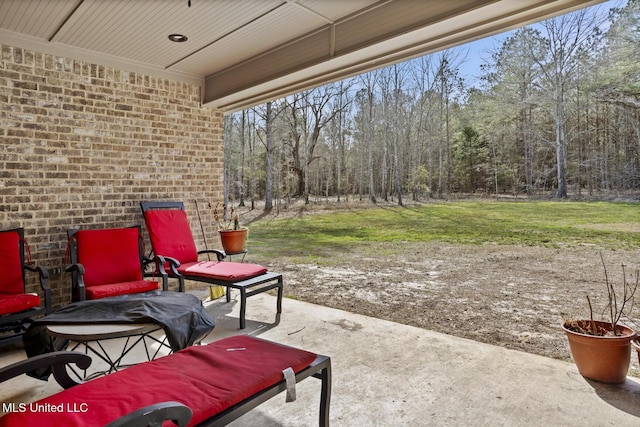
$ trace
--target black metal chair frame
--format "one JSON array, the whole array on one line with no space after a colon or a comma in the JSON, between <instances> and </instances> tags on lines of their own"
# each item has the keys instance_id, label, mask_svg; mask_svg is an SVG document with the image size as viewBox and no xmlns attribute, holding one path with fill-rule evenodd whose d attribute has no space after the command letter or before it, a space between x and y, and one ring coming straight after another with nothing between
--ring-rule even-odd
<instances>
[{"instance_id":1,"label":"black metal chair frame","mask_svg":"<svg viewBox=\"0 0 640 427\"><path fill-rule=\"evenodd\" d=\"M14 232L18 234L19 238L19 250L22 273L23 290L26 294L26 271L38 273L40 287L43 291L44 307L36 307L23 311L7 314L0 316L0 330L4 332L13 332L0 338L0 346L12 343L20 338L34 317L49 314L52 310L52 300L51 291L47 282L49 275L48 270L43 266L37 266L29 265L25 259L25 251L24 228L18 228L9 230L2 230L1 233L8 232Z\"/></svg>"},{"instance_id":2,"label":"black metal chair frame","mask_svg":"<svg viewBox=\"0 0 640 427\"><path fill-rule=\"evenodd\" d=\"M86 288L83 277L85 273L85 269L83 265L78 262L78 248L77 241L73 238L80 229L72 228L67 230L69 257L70 263L65 267L65 271L71 273L72 285L72 297L73 301L80 301L86 299ZM145 257L144 252L144 244L140 226L133 226L138 232L138 251L140 263L140 268L144 277L160 276L162 279L162 287L164 291L168 291L168 275L163 267L167 260L160 256ZM153 273L149 275L145 273L148 264L154 264Z\"/></svg>"},{"instance_id":3,"label":"black metal chair frame","mask_svg":"<svg viewBox=\"0 0 640 427\"><path fill-rule=\"evenodd\" d=\"M63 351L45 354L17 362L6 367L0 368L0 383L17 376L44 367L51 366L54 377L61 386L66 389L78 384L67 372L66 365L75 364L81 369L88 369L92 359L87 355L79 352L69 352ZM157 402L159 403L138 409L110 423L107 427L126 427L161 426L164 420L176 420L179 426L186 426L191 416L191 410L186 406L177 402ZM211 417L198 425L198 427L220 427L226 425L287 389L286 379L258 392L235 405ZM320 427L328 427L332 384L331 361L329 356L317 355L315 361L295 375L296 384L310 376L321 380L321 391L318 422ZM100 387L101 377L90 381ZM167 387L176 387L180 384L167 384ZM181 368L176 366L177 371Z\"/></svg>"},{"instance_id":4,"label":"black metal chair frame","mask_svg":"<svg viewBox=\"0 0 640 427\"><path fill-rule=\"evenodd\" d=\"M210 277L205 277L198 275L184 275L177 271L177 268L180 264L177 260L168 256L162 256L169 262L170 270L168 276L179 280L181 290L184 290L184 279L226 287L226 300L228 304L231 300L229 289L231 288L239 290L240 294L240 329L246 328L246 301L248 297L277 288L277 321L279 321L279 317L282 312L283 280L282 275L278 273L268 272L258 276L243 280L237 281L231 281ZM169 209L184 210L184 203L177 201L142 201L140 204L143 214L148 210L161 209ZM223 261L226 256L224 251L213 249L198 250L198 255L215 253L218 261Z\"/></svg>"}]
</instances>

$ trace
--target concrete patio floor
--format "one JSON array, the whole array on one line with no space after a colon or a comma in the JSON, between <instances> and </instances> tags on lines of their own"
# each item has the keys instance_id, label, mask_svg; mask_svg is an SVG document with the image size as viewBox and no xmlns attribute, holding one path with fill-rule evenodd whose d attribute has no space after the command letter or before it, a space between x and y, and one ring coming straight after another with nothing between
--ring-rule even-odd
<instances>
[{"instance_id":1,"label":"concrete patio floor","mask_svg":"<svg viewBox=\"0 0 640 427\"><path fill-rule=\"evenodd\" d=\"M261 294L248 298L247 329L238 330L239 302L205 301L205 306L216 317L216 329L205 339L205 343L227 336L243 333L332 356L333 382L330 417L332 426L495 426L500 425L517 426L636 426L640 425L640 380L631 377L622 385L612 386L586 380L580 376L573 364L526 353L506 349L386 321L289 299L283 300L283 313L278 323L275 314L275 296ZM316 426L321 382L311 378L298 384L297 401L286 404L284 394L277 396L230 425L235 427L276 426ZM0 401L31 401L59 390L54 380L47 383L22 376L0 385ZM0 367L24 357L23 350L16 349L0 353ZM206 291L196 293L204 299Z\"/></svg>"}]
</instances>

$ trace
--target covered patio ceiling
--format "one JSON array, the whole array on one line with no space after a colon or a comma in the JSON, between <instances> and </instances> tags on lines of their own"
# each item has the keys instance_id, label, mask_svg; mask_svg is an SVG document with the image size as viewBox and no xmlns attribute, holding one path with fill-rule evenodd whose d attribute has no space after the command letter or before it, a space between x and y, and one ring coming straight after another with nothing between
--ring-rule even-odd
<instances>
[{"instance_id":1,"label":"covered patio ceiling","mask_svg":"<svg viewBox=\"0 0 640 427\"><path fill-rule=\"evenodd\" d=\"M190 82L202 85L203 105L228 112L235 111L309 88L492 35L521 26L599 3L603 0L183 0L0 0L0 43L26 48L107 66ZM169 34L181 34L189 39L183 42L171 42Z\"/></svg>"}]
</instances>

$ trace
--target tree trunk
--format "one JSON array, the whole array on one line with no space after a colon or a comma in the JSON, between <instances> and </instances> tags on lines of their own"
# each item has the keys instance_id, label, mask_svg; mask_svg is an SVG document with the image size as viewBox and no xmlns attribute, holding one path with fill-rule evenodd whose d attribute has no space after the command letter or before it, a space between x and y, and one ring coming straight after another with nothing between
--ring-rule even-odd
<instances>
[{"instance_id":1,"label":"tree trunk","mask_svg":"<svg viewBox=\"0 0 640 427\"><path fill-rule=\"evenodd\" d=\"M265 205L264 210L268 212L272 210L273 206L272 194L273 180L273 172L272 168L273 156L273 121L272 102L267 102L266 105L265 130L266 148L265 158L266 156L265 175Z\"/></svg>"},{"instance_id":2,"label":"tree trunk","mask_svg":"<svg viewBox=\"0 0 640 427\"><path fill-rule=\"evenodd\" d=\"M557 167L557 198L567 198L567 149L565 135L565 121L564 98L564 93L562 83L558 83L556 101L555 116Z\"/></svg>"}]
</instances>

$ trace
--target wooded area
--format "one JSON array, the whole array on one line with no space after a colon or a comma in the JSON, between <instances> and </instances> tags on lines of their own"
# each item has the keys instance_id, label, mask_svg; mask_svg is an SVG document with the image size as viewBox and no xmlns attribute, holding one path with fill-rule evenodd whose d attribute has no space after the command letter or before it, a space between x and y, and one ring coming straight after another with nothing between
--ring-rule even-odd
<instances>
[{"instance_id":1,"label":"wooded area","mask_svg":"<svg viewBox=\"0 0 640 427\"><path fill-rule=\"evenodd\" d=\"M553 195L558 198L614 192L632 192L640 189L640 10L640 0L630 0L625 3L607 3L515 30L493 51L477 73L482 76L476 88L466 82L461 70L466 58L464 46L415 59L283 98L225 117L225 190L240 202L265 200L265 209L270 211L275 200L302 197L308 202L312 197L357 197L372 200L393 200L402 205L404 199L447 198L451 193Z\"/></svg>"}]
</instances>

